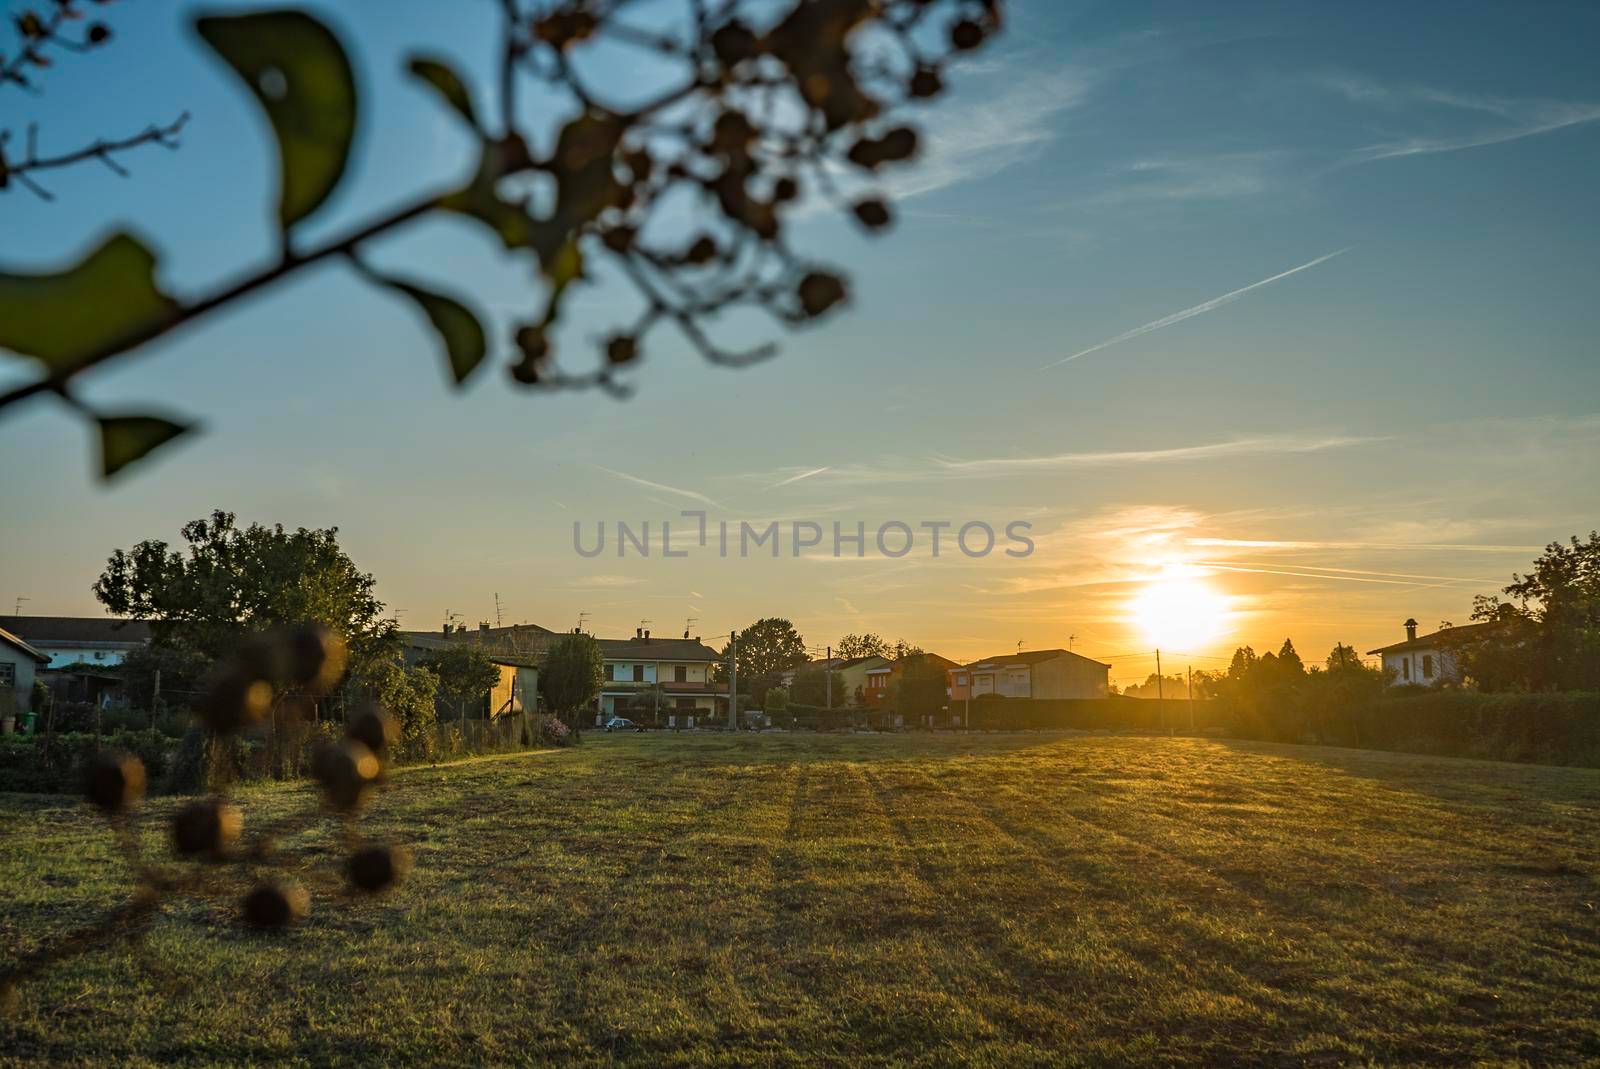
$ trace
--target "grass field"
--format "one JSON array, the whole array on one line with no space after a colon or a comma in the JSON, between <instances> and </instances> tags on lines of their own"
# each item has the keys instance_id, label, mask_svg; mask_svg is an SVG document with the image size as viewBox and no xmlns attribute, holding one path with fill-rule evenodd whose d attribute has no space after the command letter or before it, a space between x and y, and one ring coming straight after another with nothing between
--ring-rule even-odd
<instances>
[{"instance_id":1,"label":"grass field","mask_svg":"<svg viewBox=\"0 0 1600 1069\"><path fill-rule=\"evenodd\" d=\"M304 927L277 939L237 931L226 899L171 908L144 941L84 957L24 989L19 1015L0 1021L0 1064L549 1063L580 1065L896 1065L1564 1063L1600 1060L1600 772L1446 760L1357 751L1186 740L1036 735L946 737L590 735L580 748L405 771L376 805L368 825L413 845L418 865L404 891L372 903L323 896ZM95 818L61 799L0 795L0 959L117 902L123 871ZM246 795L251 820L304 803L305 788L273 785ZM333 836L317 831L291 844L306 864L334 856Z\"/></svg>"}]
</instances>

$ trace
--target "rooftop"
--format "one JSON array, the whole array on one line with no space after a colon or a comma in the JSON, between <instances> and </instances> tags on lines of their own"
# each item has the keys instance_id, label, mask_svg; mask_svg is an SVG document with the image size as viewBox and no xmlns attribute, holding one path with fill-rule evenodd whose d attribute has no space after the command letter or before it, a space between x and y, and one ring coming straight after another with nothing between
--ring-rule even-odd
<instances>
[{"instance_id":1,"label":"rooftop","mask_svg":"<svg viewBox=\"0 0 1600 1069\"><path fill-rule=\"evenodd\" d=\"M1090 659L1064 649L1056 648L1022 652L980 659L965 666L969 671L987 667L998 667L1012 665L1032 665L1065 657L1072 658L1109 669L1110 665Z\"/></svg>"},{"instance_id":2,"label":"rooftop","mask_svg":"<svg viewBox=\"0 0 1600 1069\"><path fill-rule=\"evenodd\" d=\"M108 617L14 616L0 616L0 628L30 642L44 645L91 644L141 645L149 642L152 633L148 621Z\"/></svg>"},{"instance_id":3,"label":"rooftop","mask_svg":"<svg viewBox=\"0 0 1600 1069\"><path fill-rule=\"evenodd\" d=\"M1458 645L1486 637L1495 625L1491 623L1477 623L1446 628L1395 644L1367 651L1368 656L1419 650L1433 649Z\"/></svg>"}]
</instances>

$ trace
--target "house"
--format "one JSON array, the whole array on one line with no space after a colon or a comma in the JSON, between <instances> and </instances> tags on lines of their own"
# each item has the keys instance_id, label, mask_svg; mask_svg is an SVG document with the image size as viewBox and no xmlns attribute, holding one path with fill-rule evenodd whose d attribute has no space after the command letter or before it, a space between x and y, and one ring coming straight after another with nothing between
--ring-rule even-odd
<instances>
[{"instance_id":1,"label":"house","mask_svg":"<svg viewBox=\"0 0 1600 1069\"><path fill-rule=\"evenodd\" d=\"M6 616L0 616L0 628L20 638L49 657L48 668L57 669L70 664L88 664L100 667L111 667L120 664L129 652L147 645L152 637L149 622L109 617Z\"/></svg>"},{"instance_id":2,"label":"house","mask_svg":"<svg viewBox=\"0 0 1600 1069\"><path fill-rule=\"evenodd\" d=\"M889 665L889 659L881 656L871 655L838 661L833 670L840 678L842 693L835 696L835 704L841 706L864 704L867 700L866 696L869 680L869 673ZM860 702L856 700L860 694Z\"/></svg>"},{"instance_id":3,"label":"house","mask_svg":"<svg viewBox=\"0 0 1600 1069\"><path fill-rule=\"evenodd\" d=\"M478 709L471 712L473 716L498 716L505 713L536 709L538 698L538 659L546 643L555 633L538 625L524 624L494 628L483 622L476 630L448 625L440 632L405 632L404 660L409 666L422 661L431 653L459 644L479 646L500 670L500 680L484 697ZM440 718L448 719L459 716L462 711L442 696L438 701Z\"/></svg>"},{"instance_id":4,"label":"house","mask_svg":"<svg viewBox=\"0 0 1600 1069\"><path fill-rule=\"evenodd\" d=\"M25 711L30 703L36 672L49 664L50 657L7 629L0 628L0 721L7 721Z\"/></svg>"},{"instance_id":5,"label":"house","mask_svg":"<svg viewBox=\"0 0 1600 1069\"><path fill-rule=\"evenodd\" d=\"M659 687L666 726L692 726L697 719L717 716L720 702L727 702L728 684L713 682L713 667L724 660L721 654L704 644L698 637L668 638L652 637L648 629L639 628L630 639L597 639L602 654L604 679L596 704L596 724L601 724L612 716L627 716L636 695Z\"/></svg>"},{"instance_id":6,"label":"house","mask_svg":"<svg viewBox=\"0 0 1600 1069\"><path fill-rule=\"evenodd\" d=\"M864 690L865 704L870 707L881 704L888 696L892 688L901 678L908 667L919 662L930 663L945 671L947 675L946 695L949 695L949 670L961 667L956 662L938 655L929 653L915 653L866 668L865 674L866 680Z\"/></svg>"},{"instance_id":7,"label":"house","mask_svg":"<svg viewBox=\"0 0 1600 1069\"><path fill-rule=\"evenodd\" d=\"M1414 618L1405 621L1406 641L1368 651L1368 656L1379 656L1389 685L1414 685L1429 686L1459 682L1461 677L1460 652L1461 647L1485 636L1494 624L1484 623L1443 628L1430 634L1417 636L1418 623Z\"/></svg>"},{"instance_id":8,"label":"house","mask_svg":"<svg viewBox=\"0 0 1600 1069\"><path fill-rule=\"evenodd\" d=\"M967 701L991 694L1012 698L1035 699L1076 699L1104 697L1108 691L1110 665L1058 648L1021 652L983 659L949 670L951 701Z\"/></svg>"}]
</instances>

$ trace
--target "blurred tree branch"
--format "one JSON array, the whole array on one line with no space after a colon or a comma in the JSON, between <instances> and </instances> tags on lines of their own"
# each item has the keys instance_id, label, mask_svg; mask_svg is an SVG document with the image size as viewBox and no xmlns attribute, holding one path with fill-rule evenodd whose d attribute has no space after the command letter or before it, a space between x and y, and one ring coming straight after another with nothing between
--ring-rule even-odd
<instances>
[{"instance_id":1,"label":"blurred tree branch","mask_svg":"<svg viewBox=\"0 0 1600 1069\"><path fill-rule=\"evenodd\" d=\"M312 16L290 10L200 18L195 28L263 107L279 144L279 250L274 261L196 298L177 300L156 288L155 255L127 233L115 235L75 266L52 275L0 275L0 346L42 362L46 374L0 396L0 410L38 394L53 394L100 422L105 475L186 431L187 425L151 415L109 417L88 409L71 391L78 376L328 257L339 257L370 282L403 297L424 314L440 340L457 384L472 376L489 353L487 333L468 301L373 269L366 246L428 213L446 212L478 221L512 253L531 255L544 289L511 330L509 370L515 382L544 389L598 387L623 397L632 389L623 374L642 357L647 334L667 322L709 363L738 368L773 355L771 343L731 351L713 340L709 322L734 309L756 309L788 327L816 320L849 300L846 278L795 251L785 228L800 205L813 196L845 212L869 232L884 232L893 220L887 200L868 188L885 168L911 161L920 147L916 130L891 122L899 105L941 94L947 60L982 44L1000 25L1000 0L792 0L777 6L737 0L686 0L685 25L666 31L640 29L624 20L631 0L565 0L526 11L516 0L498 0L503 32L492 80L501 125L492 128L479 115L469 83L440 59L415 54L407 68L465 123L480 145L476 174L466 185L405 201L308 250L295 247L292 228L321 205L343 176L360 113L354 76L339 37ZM595 366L575 372L556 363L553 333L572 285L593 280L598 265L611 264L638 296L641 311L603 339ZM577 55L601 40L640 49L678 68L656 95L641 104L612 104L578 73ZM517 126L517 89L524 79L539 84L575 109L543 156L529 149L549 139ZM63 325L83 299L128 310L92 325ZM691 228L660 222L668 201L691 206ZM120 143L101 143L60 160L109 159Z\"/></svg>"}]
</instances>

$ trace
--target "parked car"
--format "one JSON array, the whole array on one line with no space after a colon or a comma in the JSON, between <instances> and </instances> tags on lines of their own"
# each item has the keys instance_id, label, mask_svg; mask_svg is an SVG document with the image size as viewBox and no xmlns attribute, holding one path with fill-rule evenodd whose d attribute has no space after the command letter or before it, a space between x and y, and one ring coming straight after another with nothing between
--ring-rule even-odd
<instances>
[{"instance_id":1,"label":"parked car","mask_svg":"<svg viewBox=\"0 0 1600 1069\"><path fill-rule=\"evenodd\" d=\"M642 727L630 719L621 717L613 717L604 724L604 730L608 732L633 730L638 731L644 731Z\"/></svg>"}]
</instances>

